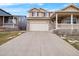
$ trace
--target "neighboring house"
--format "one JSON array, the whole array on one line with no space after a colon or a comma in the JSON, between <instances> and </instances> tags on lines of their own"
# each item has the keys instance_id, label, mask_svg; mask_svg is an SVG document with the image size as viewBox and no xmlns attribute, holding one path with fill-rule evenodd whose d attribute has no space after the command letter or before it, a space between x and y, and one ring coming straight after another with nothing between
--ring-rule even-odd
<instances>
[{"instance_id":1,"label":"neighboring house","mask_svg":"<svg viewBox=\"0 0 79 59\"><path fill-rule=\"evenodd\" d=\"M67 7L61 10L53 12L54 11L50 12L41 8L40 9L34 8L29 11L28 24L28 31L49 31L59 29L79 29L79 8L74 4L69 4Z\"/></svg>"},{"instance_id":2,"label":"neighboring house","mask_svg":"<svg viewBox=\"0 0 79 59\"><path fill-rule=\"evenodd\" d=\"M2 31L4 29L18 29L18 23L22 16L14 15L11 14L1 9L0 10L0 31Z\"/></svg>"}]
</instances>

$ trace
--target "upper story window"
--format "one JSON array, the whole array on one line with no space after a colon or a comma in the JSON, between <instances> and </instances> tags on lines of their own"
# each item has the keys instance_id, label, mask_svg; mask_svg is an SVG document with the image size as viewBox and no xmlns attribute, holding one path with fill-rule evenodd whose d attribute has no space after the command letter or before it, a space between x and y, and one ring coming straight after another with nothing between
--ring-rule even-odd
<instances>
[{"instance_id":1,"label":"upper story window","mask_svg":"<svg viewBox=\"0 0 79 59\"><path fill-rule=\"evenodd\" d=\"M37 16L39 16L39 12L37 12Z\"/></svg>"},{"instance_id":2,"label":"upper story window","mask_svg":"<svg viewBox=\"0 0 79 59\"><path fill-rule=\"evenodd\" d=\"M48 13L46 12L32 12L32 17L48 17Z\"/></svg>"},{"instance_id":3,"label":"upper story window","mask_svg":"<svg viewBox=\"0 0 79 59\"><path fill-rule=\"evenodd\" d=\"M37 12L32 12L32 16L35 17L37 16Z\"/></svg>"},{"instance_id":4,"label":"upper story window","mask_svg":"<svg viewBox=\"0 0 79 59\"><path fill-rule=\"evenodd\" d=\"M44 12L44 16L47 17L48 15L48 13L46 12Z\"/></svg>"},{"instance_id":5,"label":"upper story window","mask_svg":"<svg viewBox=\"0 0 79 59\"><path fill-rule=\"evenodd\" d=\"M48 17L48 13L46 11L46 17Z\"/></svg>"},{"instance_id":6,"label":"upper story window","mask_svg":"<svg viewBox=\"0 0 79 59\"><path fill-rule=\"evenodd\" d=\"M43 12L44 16L46 16L45 12L44 14Z\"/></svg>"}]
</instances>

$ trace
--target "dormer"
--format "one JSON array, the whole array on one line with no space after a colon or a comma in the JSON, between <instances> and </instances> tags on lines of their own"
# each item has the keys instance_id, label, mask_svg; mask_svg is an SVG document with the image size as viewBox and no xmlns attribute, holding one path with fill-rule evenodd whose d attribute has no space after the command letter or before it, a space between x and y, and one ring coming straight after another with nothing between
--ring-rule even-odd
<instances>
[{"instance_id":1,"label":"dormer","mask_svg":"<svg viewBox=\"0 0 79 59\"><path fill-rule=\"evenodd\" d=\"M45 9L41 8L37 9L38 8L31 8L33 9L29 10L29 17L48 17L48 13Z\"/></svg>"},{"instance_id":2,"label":"dormer","mask_svg":"<svg viewBox=\"0 0 79 59\"><path fill-rule=\"evenodd\" d=\"M43 9L44 8L39 8L39 17L48 17L48 13L47 10Z\"/></svg>"},{"instance_id":3,"label":"dormer","mask_svg":"<svg viewBox=\"0 0 79 59\"><path fill-rule=\"evenodd\" d=\"M29 17L37 17L37 14L39 10L36 8L31 8L33 9L29 10Z\"/></svg>"}]
</instances>

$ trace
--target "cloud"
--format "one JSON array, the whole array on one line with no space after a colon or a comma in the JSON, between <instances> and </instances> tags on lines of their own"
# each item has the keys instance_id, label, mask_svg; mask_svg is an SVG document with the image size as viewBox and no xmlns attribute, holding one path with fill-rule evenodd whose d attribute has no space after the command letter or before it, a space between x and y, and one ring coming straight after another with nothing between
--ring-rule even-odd
<instances>
[{"instance_id":1,"label":"cloud","mask_svg":"<svg viewBox=\"0 0 79 59\"><path fill-rule=\"evenodd\" d=\"M16 3L0 3L0 5L16 5Z\"/></svg>"},{"instance_id":2,"label":"cloud","mask_svg":"<svg viewBox=\"0 0 79 59\"><path fill-rule=\"evenodd\" d=\"M26 15L28 9L22 8L4 8L2 9L12 14L13 15Z\"/></svg>"},{"instance_id":3,"label":"cloud","mask_svg":"<svg viewBox=\"0 0 79 59\"><path fill-rule=\"evenodd\" d=\"M45 9L51 12L52 11L57 11L61 9L55 9L57 8L53 9Z\"/></svg>"},{"instance_id":4,"label":"cloud","mask_svg":"<svg viewBox=\"0 0 79 59\"><path fill-rule=\"evenodd\" d=\"M38 3L39 6L43 6L45 4L41 3Z\"/></svg>"},{"instance_id":5,"label":"cloud","mask_svg":"<svg viewBox=\"0 0 79 59\"><path fill-rule=\"evenodd\" d=\"M0 5L14 5L10 3L8 3L10 4L6 3L0 3Z\"/></svg>"},{"instance_id":6,"label":"cloud","mask_svg":"<svg viewBox=\"0 0 79 59\"><path fill-rule=\"evenodd\" d=\"M8 12L13 15L26 15L28 10L30 9L28 8L26 8L17 3L0 3L0 8ZM17 6L18 5L18 7L14 7Z\"/></svg>"},{"instance_id":7,"label":"cloud","mask_svg":"<svg viewBox=\"0 0 79 59\"><path fill-rule=\"evenodd\" d=\"M14 6L19 5L18 3L0 3L0 8L6 8Z\"/></svg>"},{"instance_id":8,"label":"cloud","mask_svg":"<svg viewBox=\"0 0 79 59\"><path fill-rule=\"evenodd\" d=\"M43 3L29 3L30 5L34 5L43 6L45 4Z\"/></svg>"},{"instance_id":9,"label":"cloud","mask_svg":"<svg viewBox=\"0 0 79 59\"><path fill-rule=\"evenodd\" d=\"M68 4L64 4L63 7L69 6L68 5Z\"/></svg>"}]
</instances>

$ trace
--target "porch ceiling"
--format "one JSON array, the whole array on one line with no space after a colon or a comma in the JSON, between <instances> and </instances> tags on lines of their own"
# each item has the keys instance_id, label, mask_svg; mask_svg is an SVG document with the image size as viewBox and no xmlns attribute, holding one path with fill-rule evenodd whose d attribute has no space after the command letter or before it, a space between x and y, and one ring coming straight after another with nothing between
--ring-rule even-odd
<instances>
[{"instance_id":1,"label":"porch ceiling","mask_svg":"<svg viewBox=\"0 0 79 59\"><path fill-rule=\"evenodd\" d=\"M79 12L57 12L53 15L52 16L51 18L56 18L56 14L58 14L58 17L66 17L71 15L72 13L74 17L75 16L78 16L79 18Z\"/></svg>"},{"instance_id":2,"label":"porch ceiling","mask_svg":"<svg viewBox=\"0 0 79 59\"><path fill-rule=\"evenodd\" d=\"M78 13L74 12L73 13L65 12L57 12L59 13L55 13L54 16L51 17L51 20L54 21L56 20L56 14L58 14L58 20L60 21L67 17L71 17L71 15L72 13L74 18L75 17L79 19L79 11Z\"/></svg>"},{"instance_id":3,"label":"porch ceiling","mask_svg":"<svg viewBox=\"0 0 79 59\"><path fill-rule=\"evenodd\" d=\"M79 15L79 12L57 12L54 14L63 15L68 15L72 14L75 15Z\"/></svg>"}]
</instances>

